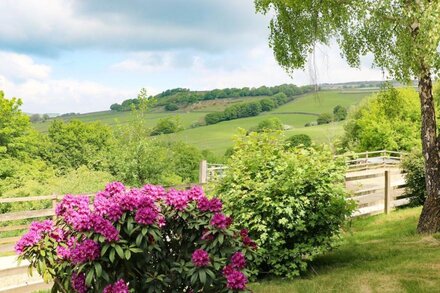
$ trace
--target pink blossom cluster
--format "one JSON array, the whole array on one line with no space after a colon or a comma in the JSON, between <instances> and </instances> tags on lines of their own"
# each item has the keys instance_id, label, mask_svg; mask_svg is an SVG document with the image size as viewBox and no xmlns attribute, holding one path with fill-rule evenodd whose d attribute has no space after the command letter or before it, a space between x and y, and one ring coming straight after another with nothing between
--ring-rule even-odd
<instances>
[{"instance_id":1,"label":"pink blossom cluster","mask_svg":"<svg viewBox=\"0 0 440 293\"><path fill-rule=\"evenodd\" d=\"M192 255L192 262L195 266L199 267L203 267L209 265L210 263L210 258L208 252L202 249L198 249L194 251Z\"/></svg>"},{"instance_id":2,"label":"pink blossom cluster","mask_svg":"<svg viewBox=\"0 0 440 293\"><path fill-rule=\"evenodd\" d=\"M204 196L203 196L199 198L197 202L197 206L200 211L205 212L209 211L212 212L221 212L222 208L222 203L220 199L216 198L214 198L210 200Z\"/></svg>"},{"instance_id":3,"label":"pink blossom cluster","mask_svg":"<svg viewBox=\"0 0 440 293\"><path fill-rule=\"evenodd\" d=\"M72 275L71 280L71 284L76 293L87 293L88 290L85 281L85 274L83 273L78 273L74 272Z\"/></svg>"},{"instance_id":4,"label":"pink blossom cluster","mask_svg":"<svg viewBox=\"0 0 440 293\"><path fill-rule=\"evenodd\" d=\"M232 219L231 217L227 217L222 213L216 213L212 218L210 224L216 228L221 229L227 229L232 223Z\"/></svg>"},{"instance_id":5,"label":"pink blossom cluster","mask_svg":"<svg viewBox=\"0 0 440 293\"><path fill-rule=\"evenodd\" d=\"M223 274L227 281L227 288L234 290L245 290L248 280L244 273L238 270L234 269L231 265L227 265L223 270Z\"/></svg>"},{"instance_id":6,"label":"pink blossom cluster","mask_svg":"<svg viewBox=\"0 0 440 293\"><path fill-rule=\"evenodd\" d=\"M76 230L79 231L85 231L90 230L91 226L90 217L91 212L89 206L89 198L85 196L66 195L61 202L57 205L56 210L56 215L64 218L64 220Z\"/></svg>"},{"instance_id":7,"label":"pink blossom cluster","mask_svg":"<svg viewBox=\"0 0 440 293\"><path fill-rule=\"evenodd\" d=\"M109 285L104 288L103 293L128 293L129 291L129 289L127 283L122 279L119 280L113 284L111 284Z\"/></svg>"},{"instance_id":8,"label":"pink blossom cluster","mask_svg":"<svg viewBox=\"0 0 440 293\"><path fill-rule=\"evenodd\" d=\"M50 233L57 237L62 237L63 235L58 228L55 233L53 226L52 220L47 220L40 222L32 222L30 226L29 231L16 243L15 247L15 251L20 254L21 254L26 247L32 246L38 243L42 238L45 233Z\"/></svg>"},{"instance_id":9,"label":"pink blossom cluster","mask_svg":"<svg viewBox=\"0 0 440 293\"><path fill-rule=\"evenodd\" d=\"M96 259L100 256L100 248L99 244L94 241L90 239L87 239L83 241L75 244L74 246L70 248L70 258L71 262L75 265L84 263L92 261Z\"/></svg>"},{"instance_id":10,"label":"pink blossom cluster","mask_svg":"<svg viewBox=\"0 0 440 293\"><path fill-rule=\"evenodd\" d=\"M242 239L244 246L249 247L255 250L256 248L257 250L257 244L249 237L248 233L249 233L247 229L243 229L240 231L240 235Z\"/></svg>"}]
</instances>

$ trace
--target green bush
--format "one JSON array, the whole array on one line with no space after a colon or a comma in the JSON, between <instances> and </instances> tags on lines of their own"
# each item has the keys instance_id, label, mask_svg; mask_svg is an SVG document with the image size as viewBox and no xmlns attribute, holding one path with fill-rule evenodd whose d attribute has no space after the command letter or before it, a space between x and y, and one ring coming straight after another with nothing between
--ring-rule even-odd
<instances>
[{"instance_id":1,"label":"green bush","mask_svg":"<svg viewBox=\"0 0 440 293\"><path fill-rule=\"evenodd\" d=\"M336 121L340 121L345 120L348 114L348 112L346 108L341 106L342 105L338 105L334 107L333 112L334 120Z\"/></svg>"},{"instance_id":2,"label":"green bush","mask_svg":"<svg viewBox=\"0 0 440 293\"><path fill-rule=\"evenodd\" d=\"M225 120L223 112L213 112L215 113L210 113L205 116L205 121L207 125L214 124L218 123Z\"/></svg>"},{"instance_id":3,"label":"green bush","mask_svg":"<svg viewBox=\"0 0 440 293\"><path fill-rule=\"evenodd\" d=\"M298 135L294 135L288 138L286 141L290 147L296 147L302 145L305 147L310 147L312 143L311 137L305 134L296 134Z\"/></svg>"},{"instance_id":4,"label":"green bush","mask_svg":"<svg viewBox=\"0 0 440 293\"><path fill-rule=\"evenodd\" d=\"M260 249L255 265L263 272L268 272L278 275L290 277L297 276L307 268L307 264L317 256L331 248L345 220L352 213L352 204L346 200L344 185L345 163L334 159L332 153L326 149L320 150L300 148L296 149L286 149L284 137L280 133L272 132L254 133L237 136L233 153L228 162L228 171L223 179L218 183L217 192L223 200L227 211L231 212L237 223L248 225L251 237L256 238Z\"/></svg>"},{"instance_id":5,"label":"green bush","mask_svg":"<svg viewBox=\"0 0 440 293\"><path fill-rule=\"evenodd\" d=\"M278 106L282 105L286 103L287 103L288 99L287 95L286 94L281 92L282 93L278 93L273 96L272 97L272 98L277 105Z\"/></svg>"},{"instance_id":6,"label":"green bush","mask_svg":"<svg viewBox=\"0 0 440 293\"><path fill-rule=\"evenodd\" d=\"M274 117L272 118L268 118L264 120L261 121L257 126L250 129L249 132L259 132L266 131L283 130L283 125L281 121L278 118Z\"/></svg>"},{"instance_id":7,"label":"green bush","mask_svg":"<svg viewBox=\"0 0 440 293\"><path fill-rule=\"evenodd\" d=\"M268 98L260 100L261 107L263 112L265 112L273 110L277 106L275 101L273 99L269 99Z\"/></svg>"},{"instance_id":8,"label":"green bush","mask_svg":"<svg viewBox=\"0 0 440 293\"><path fill-rule=\"evenodd\" d=\"M317 124L319 125L331 123L333 120L333 116L329 113L323 113L319 115L317 119Z\"/></svg>"},{"instance_id":9,"label":"green bush","mask_svg":"<svg viewBox=\"0 0 440 293\"><path fill-rule=\"evenodd\" d=\"M167 104L166 104L164 108L165 108L166 111L175 111L179 109L178 105L174 103L169 103Z\"/></svg>"},{"instance_id":10,"label":"green bush","mask_svg":"<svg viewBox=\"0 0 440 293\"><path fill-rule=\"evenodd\" d=\"M343 150L349 150L359 152L388 149L397 151L402 150L407 151L420 146L420 104L418 94L413 88L402 88L396 89L391 87L387 87L379 93L372 96L361 103L357 108L350 112L345 128L345 132L341 142Z\"/></svg>"},{"instance_id":11,"label":"green bush","mask_svg":"<svg viewBox=\"0 0 440 293\"><path fill-rule=\"evenodd\" d=\"M172 117L167 117L169 118L160 119L159 121L153 129L151 133L151 136L155 136L157 135L175 133L180 131L183 130L183 129L178 118Z\"/></svg>"},{"instance_id":12,"label":"green bush","mask_svg":"<svg viewBox=\"0 0 440 293\"><path fill-rule=\"evenodd\" d=\"M402 165L401 165L403 173L405 173L405 179L407 186L405 190L405 195L413 197L411 201L412 205L423 205L426 198L425 171L424 160L420 149L414 149L413 151L403 157Z\"/></svg>"}]
</instances>

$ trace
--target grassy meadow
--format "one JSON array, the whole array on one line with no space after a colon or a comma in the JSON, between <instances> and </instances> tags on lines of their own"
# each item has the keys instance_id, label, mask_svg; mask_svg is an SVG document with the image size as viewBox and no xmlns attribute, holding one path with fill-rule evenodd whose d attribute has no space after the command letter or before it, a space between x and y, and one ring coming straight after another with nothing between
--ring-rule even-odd
<instances>
[{"instance_id":1,"label":"grassy meadow","mask_svg":"<svg viewBox=\"0 0 440 293\"><path fill-rule=\"evenodd\" d=\"M202 149L207 149L219 155L224 154L225 150L232 145L232 138L239 128L249 129L265 119L275 117L281 120L283 124L287 126L286 136L297 134L308 134L316 143L327 143L342 134L342 123L335 123L324 125L308 127L303 127L306 123L314 121L320 113L331 112L336 105L341 105L347 107L357 104L361 99L371 94L371 91L363 90L328 90L299 96L294 100L270 112L263 113L258 116L227 121L212 125L193 128L189 127L196 122L202 122L206 113L221 111L231 104L259 100L266 97L252 97L229 99L222 99L198 103L175 112L167 112L160 109L156 109L146 115L146 125L153 128L159 120L177 114L185 130L175 134L163 135L160 139L175 141L181 140L194 145ZM65 120L76 119L86 122L100 121L111 126L122 125L135 119L131 112L120 112L102 111L104 112L89 113L67 118ZM33 127L42 132L46 132L50 124L50 120L43 123L36 123Z\"/></svg>"},{"instance_id":2,"label":"grassy meadow","mask_svg":"<svg viewBox=\"0 0 440 293\"><path fill-rule=\"evenodd\" d=\"M261 281L250 286L256 293L260 293L329 292L411 292L417 293L424 292L440 292L440 235L428 236L416 234L416 225L422 208L411 208L395 211L388 215L380 215L352 220L351 226L343 235L340 246L329 253L320 257L313 262L308 273L300 278L292 280L285 280L277 279Z\"/></svg>"}]
</instances>

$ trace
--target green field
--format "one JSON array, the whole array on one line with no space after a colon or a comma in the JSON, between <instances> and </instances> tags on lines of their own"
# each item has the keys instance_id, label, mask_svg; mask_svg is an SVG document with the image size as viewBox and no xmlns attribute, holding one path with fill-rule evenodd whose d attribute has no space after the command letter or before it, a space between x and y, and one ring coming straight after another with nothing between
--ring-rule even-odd
<instances>
[{"instance_id":1,"label":"green field","mask_svg":"<svg viewBox=\"0 0 440 293\"><path fill-rule=\"evenodd\" d=\"M291 281L277 279L260 281L251 285L255 293L270 293L320 292L440 292L440 233L433 236L420 235L416 233L416 227L421 208L413 208L394 212L389 215L381 215L354 220L350 229L344 233L341 245L333 251L317 259L311 264L309 272L302 277Z\"/></svg>"},{"instance_id":2,"label":"green field","mask_svg":"<svg viewBox=\"0 0 440 293\"><path fill-rule=\"evenodd\" d=\"M333 91L322 91L301 96L271 112L263 113L258 116L227 121L212 125L194 128L190 128L191 124L202 121L206 113L220 111L233 103L259 100L266 97L254 97L218 100L203 102L175 112L168 112L156 109L146 115L146 127L154 127L158 120L167 117L177 115L185 130L176 134L164 135L160 139L175 141L180 140L195 145L201 149L208 149L218 154L223 154L226 149L232 145L232 138L239 128L249 129L265 119L271 117L279 118L290 129L285 131L287 136L304 133L310 135L315 142L320 143L329 142L342 133L342 123L334 123L327 125L304 127L306 123L316 121L317 115L326 112L331 112L336 105L341 105L347 107L357 104L364 97L372 93L368 91L361 91L349 90L345 91L337 90ZM73 118L86 122L100 121L111 126L123 125L135 119L131 112L117 112L105 111L74 116ZM42 132L46 132L50 124L49 122L34 124L35 128Z\"/></svg>"}]
</instances>

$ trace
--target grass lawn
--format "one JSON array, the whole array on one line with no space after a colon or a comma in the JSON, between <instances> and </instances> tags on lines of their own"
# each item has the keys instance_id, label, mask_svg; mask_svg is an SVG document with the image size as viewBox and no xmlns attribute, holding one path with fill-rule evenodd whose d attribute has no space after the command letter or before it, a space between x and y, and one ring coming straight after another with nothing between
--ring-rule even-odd
<instances>
[{"instance_id":1,"label":"grass lawn","mask_svg":"<svg viewBox=\"0 0 440 293\"><path fill-rule=\"evenodd\" d=\"M262 292L276 293L281 292L396 292L440 292L440 235L428 236L416 234L416 227L421 208L412 208L393 212L389 215L382 215L358 219L352 221L351 229L344 234L340 246L333 251L315 260L310 266L314 268L300 278L292 280L273 279L251 284L251 288L257 293Z\"/></svg>"}]
</instances>

